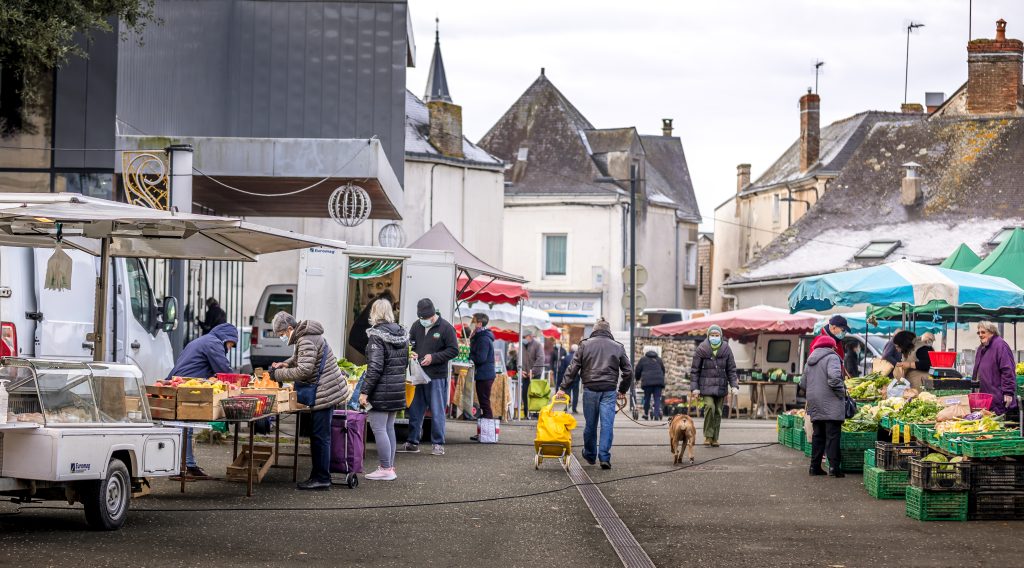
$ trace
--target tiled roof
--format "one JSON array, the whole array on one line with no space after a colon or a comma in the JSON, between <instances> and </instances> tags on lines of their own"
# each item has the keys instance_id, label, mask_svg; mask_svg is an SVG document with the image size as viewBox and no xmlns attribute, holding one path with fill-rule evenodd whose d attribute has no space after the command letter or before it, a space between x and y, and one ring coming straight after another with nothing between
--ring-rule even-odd
<instances>
[{"instance_id":1,"label":"tiled roof","mask_svg":"<svg viewBox=\"0 0 1024 568\"><path fill-rule=\"evenodd\" d=\"M940 262L963 241L977 251L1004 226L1020 226L1024 220L1024 118L983 119L920 117L876 122L817 204L788 230L764 248L744 270L734 274L729 283L822 273L842 268L853 268L906 257L919 262ZM905 208L900 201L901 182L905 174L902 164L913 161L921 165L923 203ZM904 244L887 258L876 261L858 261L853 258L858 250L872 240L886 238L898 238Z\"/></svg>"}]
</instances>

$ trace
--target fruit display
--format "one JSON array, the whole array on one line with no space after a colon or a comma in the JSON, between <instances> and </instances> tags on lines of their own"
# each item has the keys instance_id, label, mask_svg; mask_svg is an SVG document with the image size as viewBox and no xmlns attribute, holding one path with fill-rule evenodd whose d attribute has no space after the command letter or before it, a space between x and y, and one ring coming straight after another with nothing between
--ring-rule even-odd
<instances>
[{"instance_id":1,"label":"fruit display","mask_svg":"<svg viewBox=\"0 0 1024 568\"><path fill-rule=\"evenodd\" d=\"M157 380L153 386L162 387L185 388L212 388L214 393L223 393L228 391L232 385L217 379L205 379L191 378L173 377L168 381Z\"/></svg>"},{"instance_id":2,"label":"fruit display","mask_svg":"<svg viewBox=\"0 0 1024 568\"><path fill-rule=\"evenodd\" d=\"M270 378L270 374L267 372L263 372L259 379L250 382L249 387L258 388L264 388L275 389L280 387L279 383L278 383Z\"/></svg>"},{"instance_id":3,"label":"fruit display","mask_svg":"<svg viewBox=\"0 0 1024 568\"><path fill-rule=\"evenodd\" d=\"M879 373L873 373L860 377L850 378L845 381L849 394L854 400L877 400L883 398L883 391L891 379Z\"/></svg>"},{"instance_id":4,"label":"fruit display","mask_svg":"<svg viewBox=\"0 0 1024 568\"><path fill-rule=\"evenodd\" d=\"M1020 362L1022 363L1017 363L1015 371L1017 376L1024 376L1024 362Z\"/></svg>"},{"instance_id":5,"label":"fruit display","mask_svg":"<svg viewBox=\"0 0 1024 568\"><path fill-rule=\"evenodd\" d=\"M994 415L987 411L982 411L967 415L958 420L950 420L937 423L936 428L936 436L940 436L944 433L974 433L998 431L1003 429L1003 423L995 419Z\"/></svg>"}]
</instances>

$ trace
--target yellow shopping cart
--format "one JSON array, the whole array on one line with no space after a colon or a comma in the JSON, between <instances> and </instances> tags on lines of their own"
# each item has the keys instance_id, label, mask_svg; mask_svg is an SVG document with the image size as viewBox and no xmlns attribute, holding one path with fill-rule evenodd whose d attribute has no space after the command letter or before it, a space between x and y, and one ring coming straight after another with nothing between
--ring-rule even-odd
<instances>
[{"instance_id":1,"label":"yellow shopping cart","mask_svg":"<svg viewBox=\"0 0 1024 568\"><path fill-rule=\"evenodd\" d=\"M552 402L541 408L538 418L536 439L534 443L535 451L534 465L537 470L545 458L559 460L563 468L568 471L572 448L572 442L571 431L577 426L577 421L568 411L570 401L569 395L554 395ZM561 406L561 411L555 408Z\"/></svg>"}]
</instances>

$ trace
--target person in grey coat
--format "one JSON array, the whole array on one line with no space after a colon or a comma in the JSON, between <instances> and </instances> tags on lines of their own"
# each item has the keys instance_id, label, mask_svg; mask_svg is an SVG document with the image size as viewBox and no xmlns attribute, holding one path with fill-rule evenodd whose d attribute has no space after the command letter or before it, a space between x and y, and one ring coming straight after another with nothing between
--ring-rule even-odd
<instances>
[{"instance_id":1,"label":"person in grey coat","mask_svg":"<svg viewBox=\"0 0 1024 568\"><path fill-rule=\"evenodd\" d=\"M323 335L323 325L313 320L297 321L292 315L282 311L276 314L272 324L274 332L287 344L294 346L294 355L283 362L275 363L269 373L275 381L309 385L315 385L315 395L311 408L312 430L310 435L312 470L309 479L298 484L299 490L329 490L331 485L329 467L330 463L331 425L333 409L347 399L349 389L347 381L343 379L335 355Z\"/></svg>"},{"instance_id":2,"label":"person in grey coat","mask_svg":"<svg viewBox=\"0 0 1024 568\"><path fill-rule=\"evenodd\" d=\"M811 421L813 428L810 475L825 475L826 473L821 466L823 454L827 456L831 475L835 477L845 477L840 468L841 455L840 450L841 429L845 418L845 403L846 391L843 379L843 363L835 348L835 341L829 337L818 337L815 342L815 346L807 362L800 386L806 391L806 412Z\"/></svg>"}]
</instances>

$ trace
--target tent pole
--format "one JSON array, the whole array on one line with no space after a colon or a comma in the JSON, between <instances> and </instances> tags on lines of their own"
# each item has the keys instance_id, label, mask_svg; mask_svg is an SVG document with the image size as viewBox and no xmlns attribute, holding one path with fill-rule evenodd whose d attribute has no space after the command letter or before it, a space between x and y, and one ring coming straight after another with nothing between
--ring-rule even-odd
<instances>
[{"instance_id":1,"label":"tent pole","mask_svg":"<svg viewBox=\"0 0 1024 568\"><path fill-rule=\"evenodd\" d=\"M524 302L521 297L518 302L519 314L519 338L517 348L518 387L517 392L516 405L520 405L520 412L524 414L528 411L521 407L522 401L522 392L525 387L524 382L525 374L523 366L523 345L522 341L523 335L523 325L522 327ZM518 421L520 418L520 413L515 413Z\"/></svg>"},{"instance_id":2,"label":"tent pole","mask_svg":"<svg viewBox=\"0 0 1024 568\"><path fill-rule=\"evenodd\" d=\"M958 308L957 306L954 306L954 351L958 351L958 331L959 327Z\"/></svg>"},{"instance_id":3,"label":"tent pole","mask_svg":"<svg viewBox=\"0 0 1024 568\"><path fill-rule=\"evenodd\" d=\"M864 340L863 351L862 372L862 376L867 375L867 362L869 350L868 335L869 337L869 327L868 316L869 308L865 307L865 325Z\"/></svg>"},{"instance_id":4,"label":"tent pole","mask_svg":"<svg viewBox=\"0 0 1024 568\"><path fill-rule=\"evenodd\" d=\"M107 317L107 291L110 268L110 246L112 238L108 236L101 239L100 267L95 300L95 326L93 334L93 361L98 362L104 362L106 353L106 342L105 337Z\"/></svg>"}]
</instances>

